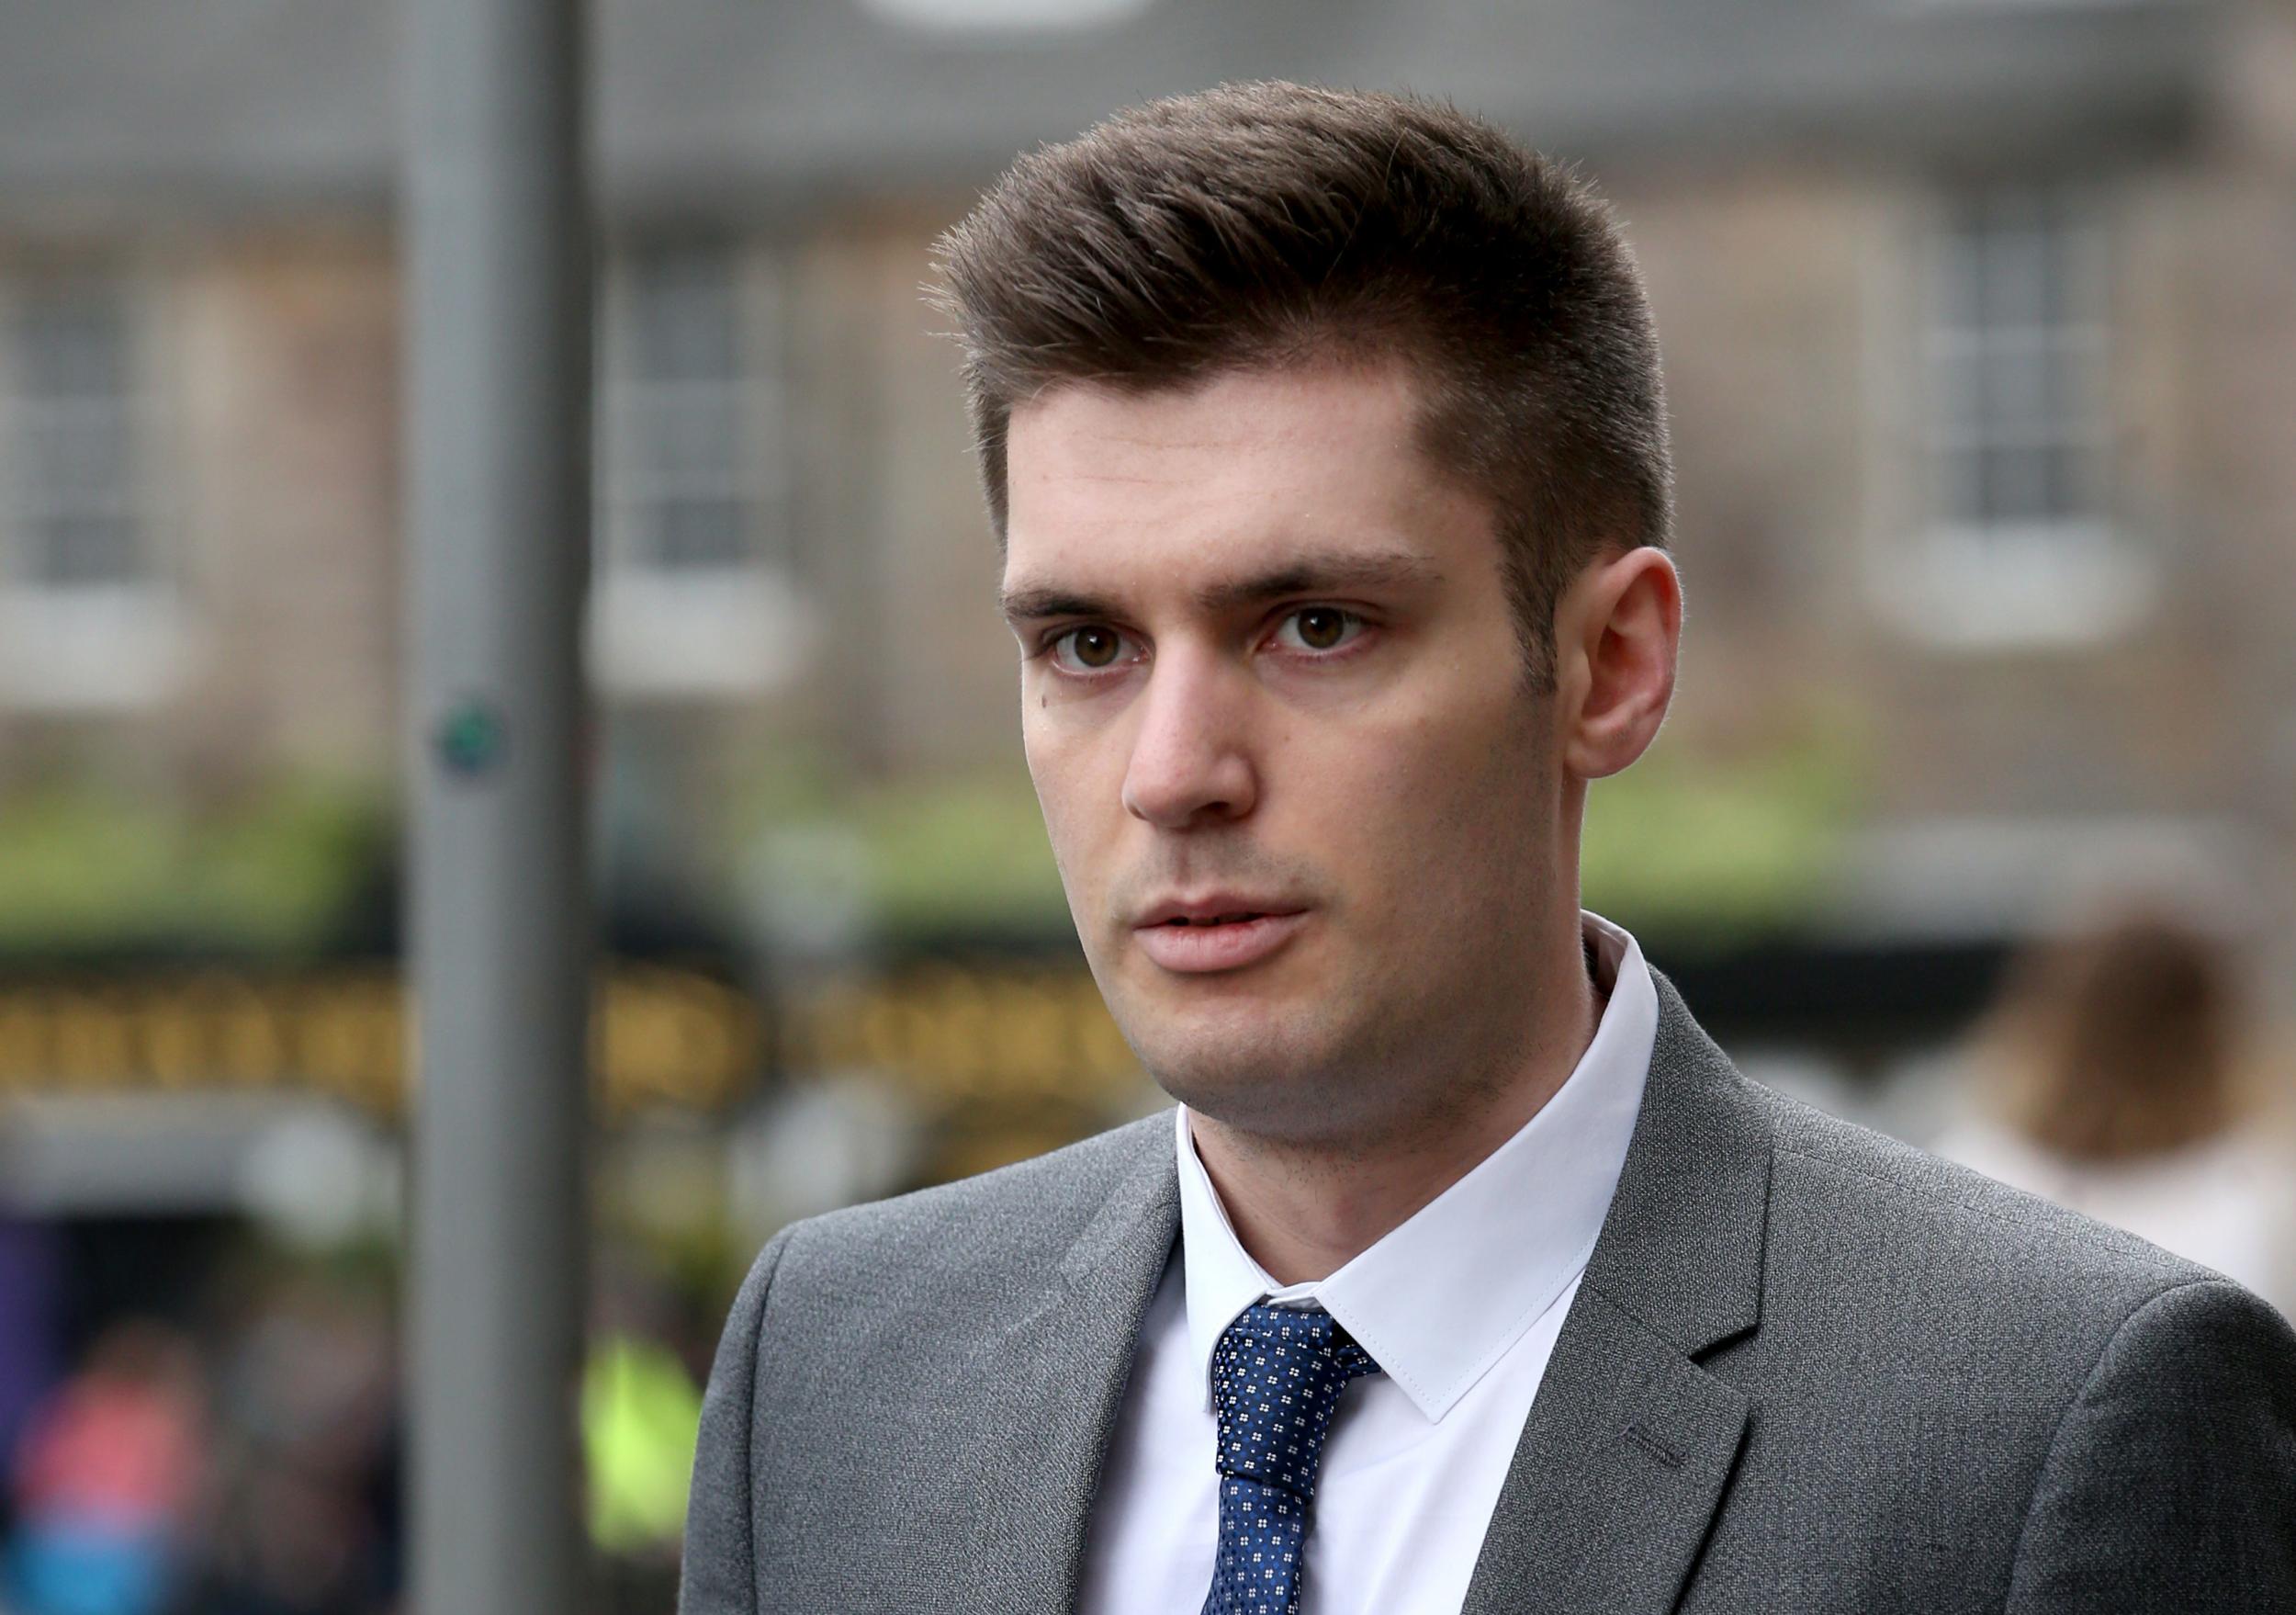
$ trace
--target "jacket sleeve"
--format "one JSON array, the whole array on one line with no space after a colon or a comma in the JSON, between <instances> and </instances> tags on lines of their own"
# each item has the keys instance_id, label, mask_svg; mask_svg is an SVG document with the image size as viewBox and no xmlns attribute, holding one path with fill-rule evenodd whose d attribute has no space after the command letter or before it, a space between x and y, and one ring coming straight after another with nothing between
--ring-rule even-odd
<instances>
[{"instance_id":1,"label":"jacket sleeve","mask_svg":"<svg viewBox=\"0 0 2296 1615\"><path fill-rule=\"evenodd\" d=\"M2074 1611L2167 1612L2296 1610L2296 1335L2270 1306L2230 1282L2208 1279L2155 1294L2122 1322L2062 1418L2024 1521L2006 1606L2009 1615L2068 1615Z\"/></svg>"},{"instance_id":2,"label":"jacket sleeve","mask_svg":"<svg viewBox=\"0 0 2296 1615\"><path fill-rule=\"evenodd\" d=\"M767 1295L776 1267L793 1230L786 1228L767 1244L753 1263L729 1311L703 1398L685 1524L677 1615L754 1615L757 1606L752 1496L758 1345Z\"/></svg>"}]
</instances>

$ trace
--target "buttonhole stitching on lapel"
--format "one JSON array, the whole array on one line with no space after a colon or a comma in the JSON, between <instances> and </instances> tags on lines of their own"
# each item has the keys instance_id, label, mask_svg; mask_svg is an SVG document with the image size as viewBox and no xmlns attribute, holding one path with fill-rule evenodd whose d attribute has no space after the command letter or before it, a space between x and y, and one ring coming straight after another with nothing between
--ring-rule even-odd
<instances>
[{"instance_id":1,"label":"buttonhole stitching on lapel","mask_svg":"<svg viewBox=\"0 0 2296 1615\"><path fill-rule=\"evenodd\" d=\"M1628 1427L1625 1433L1627 1439L1667 1467L1679 1468L1684 1461L1683 1454L1637 1423Z\"/></svg>"}]
</instances>

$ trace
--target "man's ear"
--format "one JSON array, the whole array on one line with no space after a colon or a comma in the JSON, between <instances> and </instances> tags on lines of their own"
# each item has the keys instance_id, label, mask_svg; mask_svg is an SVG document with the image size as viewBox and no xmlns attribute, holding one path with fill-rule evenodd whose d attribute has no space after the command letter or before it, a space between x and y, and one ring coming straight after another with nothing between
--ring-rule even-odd
<instances>
[{"instance_id":1,"label":"man's ear","mask_svg":"<svg viewBox=\"0 0 2296 1615\"><path fill-rule=\"evenodd\" d=\"M1559 603L1556 616L1558 719L1563 764L1570 774L1589 780L1615 774L1637 760L1655 739L1670 704L1675 679L1681 632L1682 599L1678 573L1664 550L1644 546L1601 560L1583 570Z\"/></svg>"}]
</instances>

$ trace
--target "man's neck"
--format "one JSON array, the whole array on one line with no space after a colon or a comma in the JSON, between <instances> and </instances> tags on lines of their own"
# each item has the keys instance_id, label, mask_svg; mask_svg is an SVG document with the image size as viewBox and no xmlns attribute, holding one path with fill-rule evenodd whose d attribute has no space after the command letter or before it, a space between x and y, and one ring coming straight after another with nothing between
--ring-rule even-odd
<instances>
[{"instance_id":1,"label":"man's neck","mask_svg":"<svg viewBox=\"0 0 2296 1615\"><path fill-rule=\"evenodd\" d=\"M1291 1285L1325 1278L1438 1197L1526 1124L1567 1081L1595 1033L1607 999L1584 968L1562 973L1568 987L1553 1004L1556 1012L1517 1068L1481 1103L1363 1142L1300 1144L1248 1134L1191 1111L1190 1128L1196 1148L1240 1243L1278 1285Z\"/></svg>"}]
</instances>

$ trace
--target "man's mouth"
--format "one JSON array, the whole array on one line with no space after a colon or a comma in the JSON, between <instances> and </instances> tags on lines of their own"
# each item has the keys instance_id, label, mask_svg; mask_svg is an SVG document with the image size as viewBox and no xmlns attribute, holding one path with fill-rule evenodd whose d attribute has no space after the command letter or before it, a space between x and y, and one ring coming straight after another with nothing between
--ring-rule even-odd
<instances>
[{"instance_id":1,"label":"man's mouth","mask_svg":"<svg viewBox=\"0 0 2296 1615\"><path fill-rule=\"evenodd\" d=\"M1134 923L1143 929L1185 926L1205 928L1243 923L1272 918L1285 918L1300 911L1300 905L1281 899L1255 901L1255 894L1212 890L1191 896L1176 896L1145 907L1143 918Z\"/></svg>"},{"instance_id":2,"label":"man's mouth","mask_svg":"<svg viewBox=\"0 0 2296 1615\"><path fill-rule=\"evenodd\" d=\"M1153 962L1180 975L1232 970L1252 964L1283 947L1310 920L1305 911L1237 909L1193 917L1181 914L1140 926L1135 934L1139 945Z\"/></svg>"}]
</instances>

